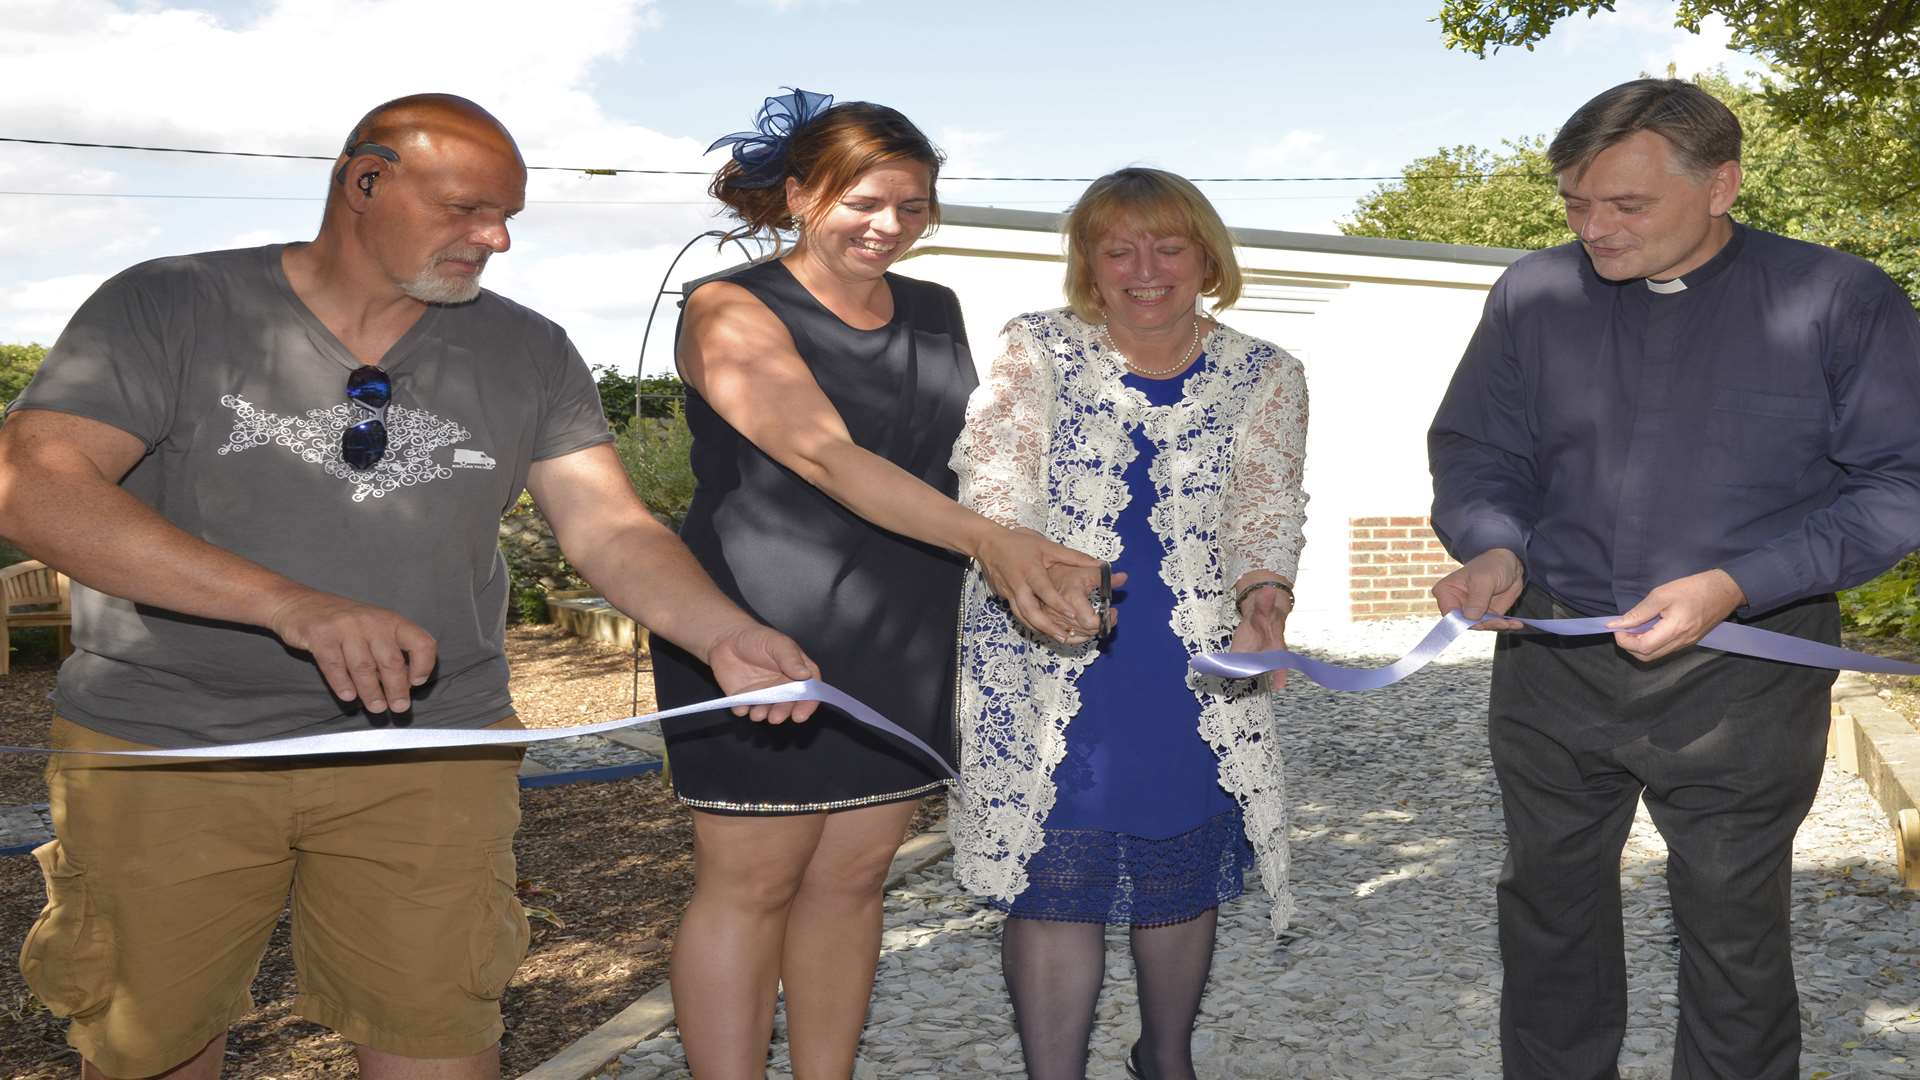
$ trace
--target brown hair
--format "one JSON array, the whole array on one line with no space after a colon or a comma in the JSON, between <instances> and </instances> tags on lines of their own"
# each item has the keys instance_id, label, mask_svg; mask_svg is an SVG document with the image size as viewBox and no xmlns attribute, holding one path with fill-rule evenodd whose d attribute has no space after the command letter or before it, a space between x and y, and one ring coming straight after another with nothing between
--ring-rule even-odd
<instances>
[{"instance_id":1,"label":"brown hair","mask_svg":"<svg viewBox=\"0 0 1920 1080\"><path fill-rule=\"evenodd\" d=\"M897 110L873 103L855 101L833 105L800 128L788 141L781 179L765 186L740 186L745 170L737 160L729 159L716 174L708 191L742 223L721 241L765 232L778 238L778 231L802 225L787 203L785 180L790 177L809 190L827 196L816 201L811 215L817 219L830 209L835 198L853 186L866 172L883 164L915 161L929 169L929 228L939 223L939 205L935 186L943 156L914 124Z\"/></svg>"},{"instance_id":2,"label":"brown hair","mask_svg":"<svg viewBox=\"0 0 1920 1080\"><path fill-rule=\"evenodd\" d=\"M1067 247L1065 292L1070 306L1084 321L1099 323L1102 306L1092 272L1092 248L1111 228L1128 223L1156 236L1184 236L1197 244L1208 258L1208 268L1201 285L1201 294L1213 298L1215 312L1231 306L1240 296L1244 279L1235 257L1233 237L1209 201L1190 181L1168 171L1132 166L1096 179L1069 211L1063 229Z\"/></svg>"},{"instance_id":3,"label":"brown hair","mask_svg":"<svg viewBox=\"0 0 1920 1080\"><path fill-rule=\"evenodd\" d=\"M1704 177L1722 164L1740 159L1742 136L1740 121L1725 104L1693 83L1684 80L1644 78L1617 85L1580 106L1548 146L1548 157L1555 174L1583 170L1602 152L1644 130L1662 136L1673 146L1678 164L1694 177Z\"/></svg>"}]
</instances>

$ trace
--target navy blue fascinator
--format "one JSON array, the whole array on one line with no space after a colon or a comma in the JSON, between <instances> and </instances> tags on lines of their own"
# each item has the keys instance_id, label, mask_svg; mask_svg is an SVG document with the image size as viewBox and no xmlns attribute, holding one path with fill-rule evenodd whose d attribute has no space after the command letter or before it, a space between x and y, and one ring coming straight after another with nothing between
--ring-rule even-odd
<instances>
[{"instance_id":1,"label":"navy blue fascinator","mask_svg":"<svg viewBox=\"0 0 1920 1080\"><path fill-rule=\"evenodd\" d=\"M832 94L814 93L795 88L787 88L791 93L767 97L754 122L756 130L731 134L718 139L707 148L707 153L730 144L732 156L741 170L729 183L734 187L752 189L771 187L785 180L789 141L801 129L834 103Z\"/></svg>"}]
</instances>

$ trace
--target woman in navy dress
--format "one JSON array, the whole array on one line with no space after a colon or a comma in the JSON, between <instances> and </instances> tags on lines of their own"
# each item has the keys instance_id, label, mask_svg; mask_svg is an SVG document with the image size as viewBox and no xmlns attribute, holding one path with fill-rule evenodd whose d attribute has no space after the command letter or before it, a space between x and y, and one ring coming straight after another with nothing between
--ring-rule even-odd
<instances>
[{"instance_id":1,"label":"woman in navy dress","mask_svg":"<svg viewBox=\"0 0 1920 1080\"><path fill-rule=\"evenodd\" d=\"M1200 314L1200 295L1226 309L1241 290L1230 234L1189 181L1154 169L1126 169L1096 181L1067 217L1068 308L1021 315L1006 326L999 356L973 401L954 458L963 502L1003 524L1024 526L1110 561L1128 580L1118 597L1125 620L1107 642L1059 644L1024 631L976 575L964 599L961 702L963 799L950 817L961 881L1006 913L1002 961L1030 1077L1083 1077L1109 924L1128 925L1142 1009L1142 1032L1129 1057L1130 1073L1159 1080L1193 1078L1190 1036L1210 967L1218 905L1240 894L1244 869L1260 868L1277 932L1289 918L1284 788L1267 687L1199 678L1187 669L1188 657L1204 650L1281 648L1302 539L1306 390L1301 365L1285 352Z\"/></svg>"},{"instance_id":2,"label":"woman in navy dress","mask_svg":"<svg viewBox=\"0 0 1920 1080\"><path fill-rule=\"evenodd\" d=\"M699 284L688 296L675 354L686 384L697 488L681 535L704 567L736 603L799 640L827 679L945 753L953 746L954 641L962 568L971 556L1038 633L1082 641L1099 625L1085 594L1097 576L1098 561L959 507L947 458L976 379L956 299L948 289L888 272L937 216L938 153L904 116L886 107L797 91L767 101L754 132L728 137L735 150L711 189L741 223L737 234L799 232L786 254ZM881 932L881 884L919 796L943 783L939 765L825 707L804 724L747 724L720 712L664 724L676 795L693 809L696 889L676 935L671 974L677 1019L691 1070L702 1079L763 1076L778 986L785 992L790 1049L796 1077L850 1076L866 1013ZM710 698L719 692L701 659L663 644L655 654L657 695L667 708Z\"/></svg>"}]
</instances>

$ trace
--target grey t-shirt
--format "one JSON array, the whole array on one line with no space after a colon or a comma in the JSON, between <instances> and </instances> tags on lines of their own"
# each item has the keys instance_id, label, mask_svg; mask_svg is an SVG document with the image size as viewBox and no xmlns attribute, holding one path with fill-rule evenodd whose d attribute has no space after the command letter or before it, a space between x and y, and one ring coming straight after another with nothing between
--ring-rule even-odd
<instances>
[{"instance_id":1,"label":"grey t-shirt","mask_svg":"<svg viewBox=\"0 0 1920 1080\"><path fill-rule=\"evenodd\" d=\"M611 440L592 376L561 327L489 291L467 305L431 307L380 361L394 381L386 457L370 470L356 473L339 459L340 438L351 414L343 388L359 362L295 295L281 267L282 245L156 260L134 267L104 284L73 317L13 409L47 409L98 420L139 437L149 450L121 485L184 531L309 586L394 610L422 625L439 643L435 677L413 695L417 726L483 727L511 714L503 640L509 582L497 537L499 519L521 494L531 462L560 456ZM55 700L58 713L90 729L139 742L171 747L360 729L365 715L335 700L308 655L290 650L264 629L185 616L74 586L76 653L61 667Z\"/></svg>"}]
</instances>

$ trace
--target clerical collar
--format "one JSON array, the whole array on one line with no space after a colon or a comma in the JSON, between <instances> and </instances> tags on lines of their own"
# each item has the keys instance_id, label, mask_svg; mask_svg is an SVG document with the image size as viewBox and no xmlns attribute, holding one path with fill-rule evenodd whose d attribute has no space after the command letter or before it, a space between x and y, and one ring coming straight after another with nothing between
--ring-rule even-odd
<instances>
[{"instance_id":1,"label":"clerical collar","mask_svg":"<svg viewBox=\"0 0 1920 1080\"><path fill-rule=\"evenodd\" d=\"M1650 278L1644 279L1648 289L1655 294L1674 295L1704 286L1729 267L1739 256L1744 246L1747 228L1739 222L1729 218L1732 231L1727 243L1706 263L1690 271L1682 277L1666 282L1656 282Z\"/></svg>"}]
</instances>

